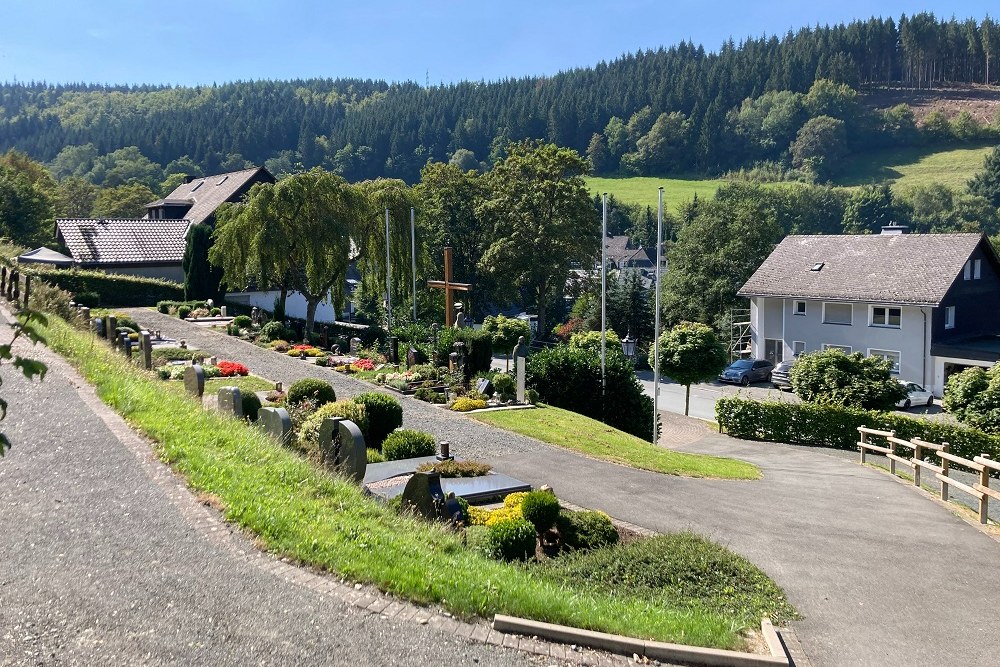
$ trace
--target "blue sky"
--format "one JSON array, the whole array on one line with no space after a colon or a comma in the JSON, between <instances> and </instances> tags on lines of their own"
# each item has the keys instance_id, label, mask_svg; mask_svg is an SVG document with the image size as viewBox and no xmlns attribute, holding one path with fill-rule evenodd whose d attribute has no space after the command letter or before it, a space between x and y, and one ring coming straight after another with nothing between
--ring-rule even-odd
<instances>
[{"instance_id":1,"label":"blue sky","mask_svg":"<svg viewBox=\"0 0 1000 667\"><path fill-rule=\"evenodd\" d=\"M936 15L981 18L996 4L983 0L863 1L807 2L788 0L689 1L617 0L462 2L451 0L421 3L398 0L285 0L278 2L259 0L89 0L5 0L0 45L0 80L7 81L190 84L273 78L349 77L423 81L428 71L431 83L551 74L567 68L590 65L631 52L690 39L714 51L725 39L783 32L806 25L846 22L875 13L896 18L902 13L933 11Z\"/></svg>"}]
</instances>

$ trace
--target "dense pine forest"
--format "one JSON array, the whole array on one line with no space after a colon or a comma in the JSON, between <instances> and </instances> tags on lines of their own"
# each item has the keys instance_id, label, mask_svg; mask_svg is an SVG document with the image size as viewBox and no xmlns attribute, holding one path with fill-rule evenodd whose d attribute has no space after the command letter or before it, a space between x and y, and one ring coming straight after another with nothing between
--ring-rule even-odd
<instances>
[{"instance_id":1,"label":"dense pine forest","mask_svg":"<svg viewBox=\"0 0 1000 667\"><path fill-rule=\"evenodd\" d=\"M791 146L808 122L821 140L842 142L833 153L880 145L898 145L920 140L905 109L861 113L855 93L886 87L928 88L945 83L992 83L1000 80L1000 26L989 19L943 20L924 13L898 19L878 18L723 44L715 53L691 43L625 55L613 61L552 76L431 86L345 79L240 82L197 87L105 86L86 84L7 83L0 86L0 151L14 148L51 165L56 176L81 176L102 186L133 180L113 172L136 168L127 161L147 159L162 169L158 176L197 171L208 173L264 162L279 175L319 165L353 180L384 176L415 182L427 160L454 161L465 169L492 164L508 139L539 138L586 153L599 173L661 174L683 172L715 173L768 160L809 161L809 146L797 158ZM966 124L964 132L979 136L987 130ZM837 84L817 89L817 80Z\"/></svg>"}]
</instances>

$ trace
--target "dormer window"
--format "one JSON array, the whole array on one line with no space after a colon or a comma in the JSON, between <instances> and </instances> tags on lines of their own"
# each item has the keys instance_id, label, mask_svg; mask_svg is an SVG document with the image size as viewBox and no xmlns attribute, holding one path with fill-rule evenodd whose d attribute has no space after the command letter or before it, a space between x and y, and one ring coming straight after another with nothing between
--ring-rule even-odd
<instances>
[{"instance_id":1,"label":"dormer window","mask_svg":"<svg viewBox=\"0 0 1000 667\"><path fill-rule=\"evenodd\" d=\"M191 191L192 193L194 192L204 184L204 180L200 180L192 187Z\"/></svg>"},{"instance_id":2,"label":"dormer window","mask_svg":"<svg viewBox=\"0 0 1000 667\"><path fill-rule=\"evenodd\" d=\"M215 185L220 186L225 183L228 178L228 174L227 176L223 176L217 183L218 184Z\"/></svg>"}]
</instances>

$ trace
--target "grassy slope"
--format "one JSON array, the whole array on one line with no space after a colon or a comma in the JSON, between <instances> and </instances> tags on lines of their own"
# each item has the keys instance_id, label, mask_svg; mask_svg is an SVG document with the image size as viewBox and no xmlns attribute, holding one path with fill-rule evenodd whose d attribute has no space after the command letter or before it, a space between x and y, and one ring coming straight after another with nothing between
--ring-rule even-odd
<instances>
[{"instance_id":1,"label":"grassy slope","mask_svg":"<svg viewBox=\"0 0 1000 667\"><path fill-rule=\"evenodd\" d=\"M596 458L637 468L675 475L732 479L758 479L762 476L756 466L739 460L678 452L663 448L579 414L558 408L548 406L541 409L491 412L475 414L475 418L486 423L522 434Z\"/></svg>"},{"instance_id":2,"label":"grassy slope","mask_svg":"<svg viewBox=\"0 0 1000 667\"><path fill-rule=\"evenodd\" d=\"M561 585L537 575L531 570L494 561L462 546L461 537L440 525L400 516L364 495L359 487L320 471L247 424L206 410L181 392L164 391L162 381L126 362L96 339L53 317L43 332L53 349L67 357L96 388L99 397L154 441L160 457L186 478L192 489L212 493L220 499L227 520L257 535L269 550L418 602L440 604L460 616L508 614L590 629L704 646L740 647L740 630L752 626L762 614L787 619L789 611L784 602L765 601L749 615L737 617L686 608L686 599L672 605L622 591L615 595L591 590L585 585Z\"/></svg>"},{"instance_id":3,"label":"grassy slope","mask_svg":"<svg viewBox=\"0 0 1000 667\"><path fill-rule=\"evenodd\" d=\"M849 159L842 174L833 183L838 186L851 187L888 180L898 192L914 186L940 183L959 191L964 190L968 181L982 166L983 160L992 149L992 145L953 148L927 147L878 150L857 155ZM615 178L592 177L587 179L588 186L593 194L607 192L624 202L652 206L655 210L657 203L657 187L665 186L665 204L673 211L681 204L692 199L696 192L699 198L712 198L720 186L728 182L723 179L673 179L649 177Z\"/></svg>"}]
</instances>

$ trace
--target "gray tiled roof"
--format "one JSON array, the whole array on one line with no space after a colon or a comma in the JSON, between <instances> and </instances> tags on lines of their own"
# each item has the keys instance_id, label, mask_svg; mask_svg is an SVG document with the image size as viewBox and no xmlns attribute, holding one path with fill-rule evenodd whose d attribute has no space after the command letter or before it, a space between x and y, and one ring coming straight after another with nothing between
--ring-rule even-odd
<instances>
[{"instance_id":1,"label":"gray tiled roof","mask_svg":"<svg viewBox=\"0 0 1000 667\"><path fill-rule=\"evenodd\" d=\"M120 264L159 264L180 263L184 255L187 231L192 221L185 220L120 219L58 219L57 224L58 234L76 263L86 266Z\"/></svg>"},{"instance_id":2,"label":"gray tiled roof","mask_svg":"<svg viewBox=\"0 0 1000 667\"><path fill-rule=\"evenodd\" d=\"M267 181L274 180L263 166L249 169L199 178L179 186L159 202L176 202L189 201L193 203L184 217L195 224L203 223L213 214L220 205L230 200L245 185L260 173Z\"/></svg>"},{"instance_id":3,"label":"gray tiled roof","mask_svg":"<svg viewBox=\"0 0 1000 667\"><path fill-rule=\"evenodd\" d=\"M786 237L738 292L741 297L753 296L840 300L937 306L963 269L965 263L984 237L980 234L955 233L949 234L830 235L799 235ZM816 272L810 268L821 263L823 267Z\"/></svg>"}]
</instances>

